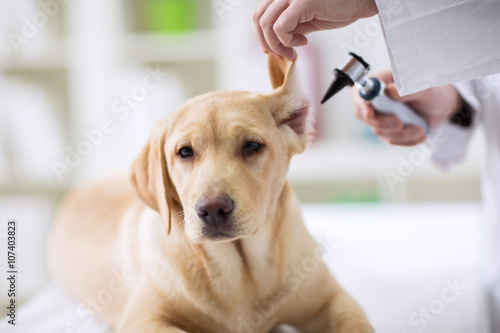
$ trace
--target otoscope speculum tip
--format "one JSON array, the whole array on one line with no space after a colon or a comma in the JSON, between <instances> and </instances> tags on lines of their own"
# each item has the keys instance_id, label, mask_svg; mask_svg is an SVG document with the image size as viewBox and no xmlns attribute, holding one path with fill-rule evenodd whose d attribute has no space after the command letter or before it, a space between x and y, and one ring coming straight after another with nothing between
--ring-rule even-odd
<instances>
[{"instance_id":1,"label":"otoscope speculum tip","mask_svg":"<svg viewBox=\"0 0 500 333\"><path fill-rule=\"evenodd\" d=\"M362 58L355 54L351 52L349 54L350 56L343 67L340 69L336 68L334 71L334 79L326 93L322 99L321 104L325 103L329 99L346 86L353 86L355 82L357 82L363 78L368 72L370 68L369 64L365 62Z\"/></svg>"}]
</instances>

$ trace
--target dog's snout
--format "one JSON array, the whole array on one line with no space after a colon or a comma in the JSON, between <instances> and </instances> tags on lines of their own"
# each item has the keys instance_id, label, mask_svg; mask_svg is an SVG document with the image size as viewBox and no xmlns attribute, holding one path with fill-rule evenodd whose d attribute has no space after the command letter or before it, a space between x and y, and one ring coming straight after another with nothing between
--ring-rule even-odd
<instances>
[{"instance_id":1,"label":"dog's snout","mask_svg":"<svg viewBox=\"0 0 500 333\"><path fill-rule=\"evenodd\" d=\"M206 197L199 199L196 205L197 214L203 221L209 224L216 226L217 222L225 222L234 210L234 202L231 198L226 195L221 195L214 197L210 198Z\"/></svg>"}]
</instances>

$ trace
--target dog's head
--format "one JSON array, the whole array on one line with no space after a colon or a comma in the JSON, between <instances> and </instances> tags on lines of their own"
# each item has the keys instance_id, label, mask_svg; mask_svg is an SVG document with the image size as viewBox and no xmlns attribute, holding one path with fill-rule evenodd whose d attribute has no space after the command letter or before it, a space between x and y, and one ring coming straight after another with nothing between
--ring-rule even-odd
<instances>
[{"instance_id":1,"label":"dog's head","mask_svg":"<svg viewBox=\"0 0 500 333\"><path fill-rule=\"evenodd\" d=\"M169 232L174 224L184 231L193 243L234 240L255 233L260 226L265 223L269 207L275 203L284 186L289 162L292 155L302 152L309 142L312 134L312 126L309 120L309 102L301 87L294 63L269 55L269 69L273 92L267 95L235 91L222 91L205 94L189 100L163 121L157 123L147 144L132 166L131 179L141 199L149 206L160 213Z\"/></svg>"}]
</instances>

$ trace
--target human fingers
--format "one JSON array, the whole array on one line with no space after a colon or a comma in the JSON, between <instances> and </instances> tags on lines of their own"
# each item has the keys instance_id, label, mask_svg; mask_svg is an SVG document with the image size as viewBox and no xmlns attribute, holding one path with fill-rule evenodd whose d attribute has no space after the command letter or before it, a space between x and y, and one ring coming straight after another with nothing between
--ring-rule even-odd
<instances>
[{"instance_id":1,"label":"human fingers","mask_svg":"<svg viewBox=\"0 0 500 333\"><path fill-rule=\"evenodd\" d=\"M284 9L277 18L273 26L273 29L281 43L286 46L290 46L294 38L294 31L300 23L304 23L314 18L314 16L309 19L305 16L307 12L307 7L306 9L307 2L294 2Z\"/></svg>"},{"instance_id":2,"label":"human fingers","mask_svg":"<svg viewBox=\"0 0 500 333\"><path fill-rule=\"evenodd\" d=\"M276 0L269 5L264 13L259 20L259 24L262 29L263 34L266 42L271 52L288 59L293 60L295 56L295 53L293 49L284 45L280 41L273 28L276 21L282 12L287 8L288 4L288 0Z\"/></svg>"},{"instance_id":3,"label":"human fingers","mask_svg":"<svg viewBox=\"0 0 500 333\"><path fill-rule=\"evenodd\" d=\"M421 143L425 141L426 139L425 133L423 131L420 127L409 125L411 126L406 126L400 131L396 133L386 134L380 134L378 135L384 142L395 145L408 146L413 146Z\"/></svg>"},{"instance_id":4,"label":"human fingers","mask_svg":"<svg viewBox=\"0 0 500 333\"><path fill-rule=\"evenodd\" d=\"M378 135L385 134L389 134L396 133L402 130L404 126L400 119L396 117L388 115L383 115L375 112L374 108L368 107L366 109L356 110L355 113L356 117L362 121L369 126L370 126L374 133Z\"/></svg>"},{"instance_id":5,"label":"human fingers","mask_svg":"<svg viewBox=\"0 0 500 333\"><path fill-rule=\"evenodd\" d=\"M311 33L317 31L328 29L334 29L342 27L347 24L344 22L325 22L317 20L312 21L303 23L299 23L294 30L290 32L288 37L285 39L280 36L280 31L276 28L274 29L282 44L288 47L296 47L300 46L307 45L308 41L306 35Z\"/></svg>"},{"instance_id":6,"label":"human fingers","mask_svg":"<svg viewBox=\"0 0 500 333\"><path fill-rule=\"evenodd\" d=\"M253 20L255 28L255 33L263 51L268 53L272 52L266 41L264 34L260 25L260 20L263 15L266 11L266 10L269 6L274 0L261 0L257 5L253 15Z\"/></svg>"},{"instance_id":7,"label":"human fingers","mask_svg":"<svg viewBox=\"0 0 500 333\"><path fill-rule=\"evenodd\" d=\"M375 113L375 111L371 105L367 103L365 103L363 99L360 97L359 91L356 87L352 87L354 88L351 88L351 96L355 106L355 115L361 120L365 122L373 117Z\"/></svg>"}]
</instances>

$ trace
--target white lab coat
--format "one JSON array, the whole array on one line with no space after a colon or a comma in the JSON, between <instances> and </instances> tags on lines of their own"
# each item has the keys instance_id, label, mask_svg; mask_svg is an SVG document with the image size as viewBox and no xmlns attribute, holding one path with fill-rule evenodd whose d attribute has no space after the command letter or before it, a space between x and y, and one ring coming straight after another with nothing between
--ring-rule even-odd
<instances>
[{"instance_id":1,"label":"white lab coat","mask_svg":"<svg viewBox=\"0 0 500 333\"><path fill-rule=\"evenodd\" d=\"M500 327L500 73L489 77L454 84L461 95L474 109L474 125L468 129L464 129L458 126L447 123L443 124L440 129L445 132L446 138L442 143L437 144L432 156L433 160L444 168L448 168L466 158L465 153L467 144L475 127L480 123L483 125L487 144L486 161L483 172L482 181L483 213L484 220L483 235L483 264L482 275L484 286L484 296L481 313L480 333L500 333Z\"/></svg>"},{"instance_id":2,"label":"white lab coat","mask_svg":"<svg viewBox=\"0 0 500 333\"><path fill-rule=\"evenodd\" d=\"M376 0L394 75L395 82L399 92L404 95L434 86L444 85L478 78L500 73L500 0Z\"/></svg>"},{"instance_id":3,"label":"white lab coat","mask_svg":"<svg viewBox=\"0 0 500 333\"><path fill-rule=\"evenodd\" d=\"M435 162L443 167L448 168L464 159L467 144L475 127L481 122L484 128L487 144L487 158L482 178L482 191L484 210L484 269L483 274L485 290L479 333L500 333L500 73L500 52L500 0L376 0L390 58L395 81L400 94L407 94L434 86L449 84L454 84L462 96L475 110L473 127L466 129L447 123L440 126L447 136L445 141L437 145L432 157Z\"/></svg>"}]
</instances>

